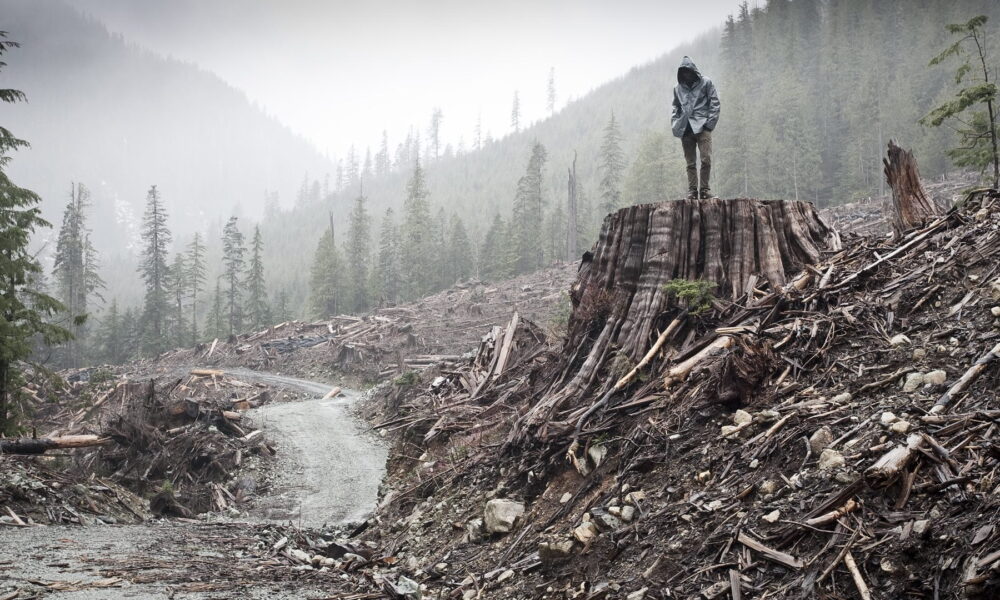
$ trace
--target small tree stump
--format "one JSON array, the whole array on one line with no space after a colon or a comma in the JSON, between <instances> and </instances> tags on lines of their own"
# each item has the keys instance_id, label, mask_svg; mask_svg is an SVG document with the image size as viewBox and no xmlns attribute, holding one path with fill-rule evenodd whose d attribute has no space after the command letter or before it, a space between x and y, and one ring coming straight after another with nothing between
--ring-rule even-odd
<instances>
[{"instance_id":1,"label":"small tree stump","mask_svg":"<svg viewBox=\"0 0 1000 600\"><path fill-rule=\"evenodd\" d=\"M899 237L906 231L924 224L942 212L927 195L921 183L916 161L912 153L901 148L893 141L889 141L887 156L883 161L885 177L892 191L892 209L890 217L895 236Z\"/></svg>"}]
</instances>

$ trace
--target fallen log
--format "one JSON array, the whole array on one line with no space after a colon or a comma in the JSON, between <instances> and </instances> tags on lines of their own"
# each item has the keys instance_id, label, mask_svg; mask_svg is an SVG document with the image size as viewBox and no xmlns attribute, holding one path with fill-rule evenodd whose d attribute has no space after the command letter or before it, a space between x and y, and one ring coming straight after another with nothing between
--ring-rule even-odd
<instances>
[{"instance_id":1,"label":"fallen log","mask_svg":"<svg viewBox=\"0 0 1000 600\"><path fill-rule=\"evenodd\" d=\"M944 411L954 398L963 392L973 383L974 383L990 363L1000 357L1000 344L996 344L991 350L981 357L963 374L961 378L946 391L937 401L931 409L931 414L938 414Z\"/></svg>"},{"instance_id":2,"label":"fallen log","mask_svg":"<svg viewBox=\"0 0 1000 600\"><path fill-rule=\"evenodd\" d=\"M104 445L110 442L112 438L96 435L72 435L52 438L17 438L0 440L0 454L14 454L31 455L42 454L48 450L77 448Z\"/></svg>"}]
</instances>

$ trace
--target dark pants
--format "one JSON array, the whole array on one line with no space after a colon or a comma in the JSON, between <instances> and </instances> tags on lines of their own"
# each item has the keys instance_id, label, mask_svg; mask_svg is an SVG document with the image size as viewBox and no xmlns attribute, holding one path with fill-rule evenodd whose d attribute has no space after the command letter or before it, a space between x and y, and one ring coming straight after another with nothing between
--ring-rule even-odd
<instances>
[{"instance_id":1,"label":"dark pants","mask_svg":"<svg viewBox=\"0 0 1000 600\"><path fill-rule=\"evenodd\" d=\"M700 188L708 191L710 178L712 149L711 132L706 129L697 134L686 132L681 139L687 166L687 172L689 187L691 191L697 192L699 187L699 179L697 167L697 156L696 152L700 152L701 158Z\"/></svg>"}]
</instances>

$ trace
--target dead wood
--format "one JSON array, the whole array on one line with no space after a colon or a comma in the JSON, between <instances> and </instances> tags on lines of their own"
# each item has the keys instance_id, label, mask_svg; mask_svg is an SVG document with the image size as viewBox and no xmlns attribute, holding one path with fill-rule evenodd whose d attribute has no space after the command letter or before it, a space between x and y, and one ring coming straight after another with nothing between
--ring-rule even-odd
<instances>
[{"instance_id":1,"label":"dead wood","mask_svg":"<svg viewBox=\"0 0 1000 600\"><path fill-rule=\"evenodd\" d=\"M0 439L0 454L42 454L48 450L77 448L98 446L107 444L111 441L110 437L95 435L70 435L54 438L26 438Z\"/></svg>"},{"instance_id":2,"label":"dead wood","mask_svg":"<svg viewBox=\"0 0 1000 600\"><path fill-rule=\"evenodd\" d=\"M887 157L883 159L885 177L892 190L892 203L891 220L895 235L899 237L908 230L922 226L941 213L926 193L921 183L915 157L912 153L899 147L894 141L889 141Z\"/></svg>"}]
</instances>

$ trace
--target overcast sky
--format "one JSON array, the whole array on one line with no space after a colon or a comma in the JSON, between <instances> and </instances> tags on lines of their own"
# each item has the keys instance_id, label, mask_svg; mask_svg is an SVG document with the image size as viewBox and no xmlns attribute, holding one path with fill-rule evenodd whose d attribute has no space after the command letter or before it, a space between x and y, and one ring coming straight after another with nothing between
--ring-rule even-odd
<instances>
[{"instance_id":1,"label":"overcast sky","mask_svg":"<svg viewBox=\"0 0 1000 600\"><path fill-rule=\"evenodd\" d=\"M481 113L484 130L499 138L509 132L512 97L519 90L524 124L544 117L549 68L555 69L558 106L718 25L739 6L738 0L397 0L67 0L132 41L166 55L197 63L246 92L250 98L330 156L344 156L351 143L376 150L384 128L388 131L392 149L413 124L424 137L433 107L443 109L442 135L445 141L456 145L461 135L470 144L477 117Z\"/></svg>"}]
</instances>

